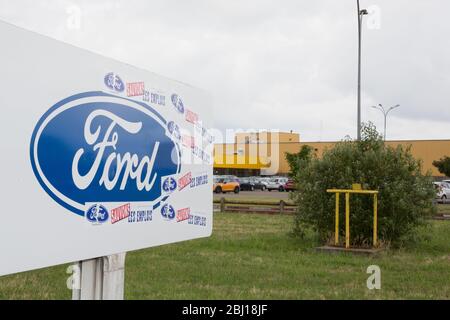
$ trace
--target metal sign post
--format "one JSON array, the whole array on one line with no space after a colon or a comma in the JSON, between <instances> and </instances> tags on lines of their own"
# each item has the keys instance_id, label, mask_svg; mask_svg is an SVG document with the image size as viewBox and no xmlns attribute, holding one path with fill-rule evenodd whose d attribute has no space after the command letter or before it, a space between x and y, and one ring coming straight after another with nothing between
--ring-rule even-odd
<instances>
[{"instance_id":1,"label":"metal sign post","mask_svg":"<svg viewBox=\"0 0 450 320\"><path fill-rule=\"evenodd\" d=\"M78 268L79 272L80 286L72 290L72 300L123 300L124 296L125 262L126 253L121 253L112 255L78 262Z\"/></svg>"}]
</instances>

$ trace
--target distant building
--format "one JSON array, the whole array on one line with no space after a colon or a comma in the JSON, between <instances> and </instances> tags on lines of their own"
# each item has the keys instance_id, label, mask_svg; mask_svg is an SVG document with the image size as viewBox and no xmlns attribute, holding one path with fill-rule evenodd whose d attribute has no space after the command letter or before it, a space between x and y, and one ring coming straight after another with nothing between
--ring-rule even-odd
<instances>
[{"instance_id":1,"label":"distant building","mask_svg":"<svg viewBox=\"0 0 450 320\"><path fill-rule=\"evenodd\" d=\"M299 133L287 132L278 132L278 134L271 132L248 132L246 133L236 133L234 143L229 143L215 144L214 149L214 174L231 174L239 176L266 175L287 175L289 172L289 166L285 158L286 153L296 153L305 145L311 146L320 158L325 150L332 148L338 142L334 141L324 142L301 142ZM397 141L386 141L387 144L393 146L401 145L405 146L411 146L412 153L415 158L423 161L423 172L431 171L432 175L436 177L443 177L431 163L445 156L450 156L450 140L399 140Z\"/></svg>"}]
</instances>

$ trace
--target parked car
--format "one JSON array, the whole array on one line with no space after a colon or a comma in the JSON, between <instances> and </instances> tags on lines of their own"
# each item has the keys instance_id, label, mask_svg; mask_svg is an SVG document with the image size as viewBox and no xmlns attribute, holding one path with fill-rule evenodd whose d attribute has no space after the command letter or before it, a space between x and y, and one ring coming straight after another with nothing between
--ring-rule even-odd
<instances>
[{"instance_id":1,"label":"parked car","mask_svg":"<svg viewBox=\"0 0 450 320\"><path fill-rule=\"evenodd\" d=\"M436 199L438 199L444 202L448 199L450 199L450 183L444 182L434 182L434 183L436 190Z\"/></svg>"},{"instance_id":2,"label":"parked car","mask_svg":"<svg viewBox=\"0 0 450 320\"><path fill-rule=\"evenodd\" d=\"M286 183L284 185L284 190L287 191L293 191L297 188L295 188L295 184L293 179L288 179Z\"/></svg>"},{"instance_id":3,"label":"parked car","mask_svg":"<svg viewBox=\"0 0 450 320\"><path fill-rule=\"evenodd\" d=\"M237 178L235 178L227 176L223 176L219 177L214 177L213 182L213 191L216 193L223 193L230 192L239 193L240 191L240 183L239 183Z\"/></svg>"},{"instance_id":4,"label":"parked car","mask_svg":"<svg viewBox=\"0 0 450 320\"><path fill-rule=\"evenodd\" d=\"M289 179L288 177L280 176L276 176L278 177L274 177L272 178L276 178L278 179L282 182L286 183Z\"/></svg>"},{"instance_id":5,"label":"parked car","mask_svg":"<svg viewBox=\"0 0 450 320\"><path fill-rule=\"evenodd\" d=\"M260 179L259 177L260 181L266 185L266 189L268 189L268 184L269 186L270 180L273 178L269 177L260 177Z\"/></svg>"},{"instance_id":6,"label":"parked car","mask_svg":"<svg viewBox=\"0 0 450 320\"><path fill-rule=\"evenodd\" d=\"M251 179L247 178L239 178L240 188L240 190L245 191L254 191L256 188L254 183Z\"/></svg>"},{"instance_id":7,"label":"parked car","mask_svg":"<svg viewBox=\"0 0 450 320\"><path fill-rule=\"evenodd\" d=\"M250 177L250 180L252 180L255 186L256 191L257 190L261 190L263 191L267 190L267 182L263 179L265 178L255 177Z\"/></svg>"},{"instance_id":8,"label":"parked car","mask_svg":"<svg viewBox=\"0 0 450 320\"><path fill-rule=\"evenodd\" d=\"M273 178L268 181L267 189L268 191L277 190L281 192L285 190L284 187L284 186L287 181L285 178Z\"/></svg>"}]
</instances>

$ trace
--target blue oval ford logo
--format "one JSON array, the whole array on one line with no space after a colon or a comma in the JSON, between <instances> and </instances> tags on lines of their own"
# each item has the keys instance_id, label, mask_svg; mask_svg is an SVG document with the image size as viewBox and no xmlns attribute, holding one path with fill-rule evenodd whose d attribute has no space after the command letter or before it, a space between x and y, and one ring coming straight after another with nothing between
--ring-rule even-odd
<instances>
[{"instance_id":1,"label":"blue oval ford logo","mask_svg":"<svg viewBox=\"0 0 450 320\"><path fill-rule=\"evenodd\" d=\"M168 129L171 134L178 140L182 139L181 138L180 130L178 126L172 121L171 120L168 124Z\"/></svg>"},{"instance_id":2,"label":"blue oval ford logo","mask_svg":"<svg viewBox=\"0 0 450 320\"><path fill-rule=\"evenodd\" d=\"M179 173L181 168L179 146L170 138L166 120L147 104L101 92L88 92L72 96L59 102L48 110L35 126L30 145L30 157L33 170L40 184L53 199L66 208L79 215L84 215L86 202L98 203L107 202L154 202L156 207L160 202L167 199L167 195L161 195L161 177Z\"/></svg>"},{"instance_id":3,"label":"blue oval ford logo","mask_svg":"<svg viewBox=\"0 0 450 320\"><path fill-rule=\"evenodd\" d=\"M163 218L167 220L171 220L175 218L175 212L174 207L168 204L164 204L161 209L161 214Z\"/></svg>"},{"instance_id":4,"label":"blue oval ford logo","mask_svg":"<svg viewBox=\"0 0 450 320\"><path fill-rule=\"evenodd\" d=\"M104 82L107 87L112 90L119 92L123 92L125 88L124 82L122 80L118 75L112 72L110 73L108 73L104 78Z\"/></svg>"},{"instance_id":5,"label":"blue oval ford logo","mask_svg":"<svg viewBox=\"0 0 450 320\"><path fill-rule=\"evenodd\" d=\"M175 179L171 177L167 177L169 178L164 179L162 187L165 192L172 192L177 189L177 184Z\"/></svg>"},{"instance_id":6,"label":"blue oval ford logo","mask_svg":"<svg viewBox=\"0 0 450 320\"><path fill-rule=\"evenodd\" d=\"M180 113L184 113L184 105L180 97L176 94L172 94L171 99L173 105L177 110Z\"/></svg>"},{"instance_id":7,"label":"blue oval ford logo","mask_svg":"<svg viewBox=\"0 0 450 320\"><path fill-rule=\"evenodd\" d=\"M87 210L86 215L87 220L93 223L103 223L107 221L109 217L109 214L107 210L104 206L100 205L97 204L92 206Z\"/></svg>"}]
</instances>

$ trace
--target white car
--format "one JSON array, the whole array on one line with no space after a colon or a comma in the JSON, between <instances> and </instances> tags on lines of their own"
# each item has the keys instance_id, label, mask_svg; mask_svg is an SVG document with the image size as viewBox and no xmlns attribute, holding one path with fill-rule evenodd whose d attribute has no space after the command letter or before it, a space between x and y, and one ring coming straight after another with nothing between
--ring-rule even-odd
<instances>
[{"instance_id":1,"label":"white car","mask_svg":"<svg viewBox=\"0 0 450 320\"><path fill-rule=\"evenodd\" d=\"M441 182L434 182L434 184L436 188L436 198L444 202L448 199L450 199L450 183L443 181Z\"/></svg>"},{"instance_id":2,"label":"white car","mask_svg":"<svg viewBox=\"0 0 450 320\"><path fill-rule=\"evenodd\" d=\"M288 179L283 177L279 178L280 177L276 177L269 180L268 179L267 189L268 191L277 190L281 192L284 191L284 186Z\"/></svg>"}]
</instances>

